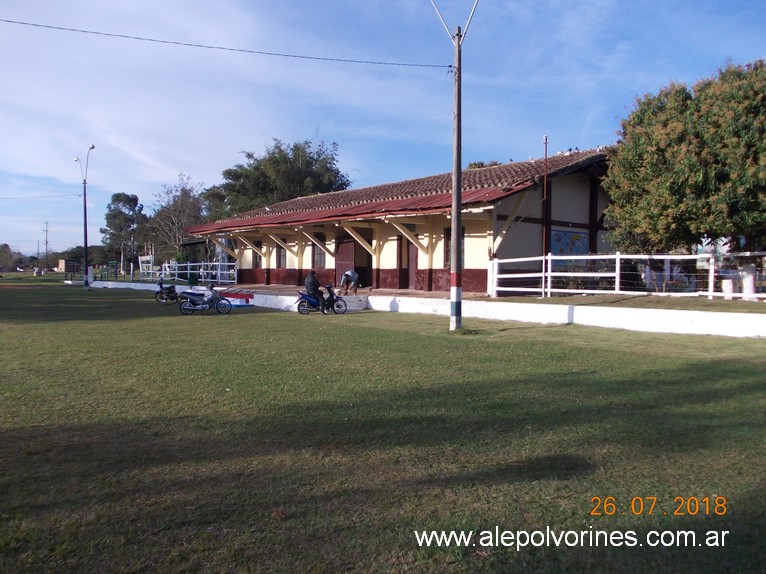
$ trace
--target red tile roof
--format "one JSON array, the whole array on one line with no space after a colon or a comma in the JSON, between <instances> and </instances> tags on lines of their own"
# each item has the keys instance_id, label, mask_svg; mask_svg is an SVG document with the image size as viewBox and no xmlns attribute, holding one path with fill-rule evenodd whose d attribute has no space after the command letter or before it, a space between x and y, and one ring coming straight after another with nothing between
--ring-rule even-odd
<instances>
[{"instance_id":1,"label":"red tile roof","mask_svg":"<svg viewBox=\"0 0 766 574\"><path fill-rule=\"evenodd\" d=\"M301 197L249 211L234 217L187 228L188 233L199 235L245 229L300 225L344 220L367 219L390 215L405 215L447 212L451 209L452 193L452 173L438 175L369 187ZM606 151L596 150L570 152L549 157L546 161L540 159L462 171L462 204L464 208L489 204L541 182L547 169L549 177L564 175L606 160Z\"/></svg>"}]
</instances>

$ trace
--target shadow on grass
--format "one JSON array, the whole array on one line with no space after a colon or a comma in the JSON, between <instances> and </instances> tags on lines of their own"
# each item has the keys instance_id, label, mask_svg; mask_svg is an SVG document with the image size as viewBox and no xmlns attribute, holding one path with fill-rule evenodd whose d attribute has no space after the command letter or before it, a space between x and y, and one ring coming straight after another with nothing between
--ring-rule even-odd
<instances>
[{"instance_id":1,"label":"shadow on grass","mask_svg":"<svg viewBox=\"0 0 766 574\"><path fill-rule=\"evenodd\" d=\"M594 473L598 467L593 461L584 456L569 454L548 455L534 456L503 464L446 475L438 475L414 481L416 485L442 487L501 484L520 482L534 482L546 480L553 481L564 481L588 476Z\"/></svg>"},{"instance_id":2,"label":"shadow on grass","mask_svg":"<svg viewBox=\"0 0 766 574\"><path fill-rule=\"evenodd\" d=\"M65 285L47 285L42 288L38 286L22 286L13 289L13 296L11 301L0 299L0 316L6 321L25 323L36 322L106 321L113 322L167 316L181 315L177 304L162 304L154 301L154 291L141 291L129 289L94 289L85 293L81 288ZM243 306L235 306L231 313L275 312L279 311ZM215 311L207 310L202 315L218 315Z\"/></svg>"},{"instance_id":3,"label":"shadow on grass","mask_svg":"<svg viewBox=\"0 0 766 574\"><path fill-rule=\"evenodd\" d=\"M754 375L754 365L721 361L684 366L679 373L643 371L644 380L616 379L594 382L591 373L584 371L549 380L502 380L446 383L432 388L360 390L358 394L332 400L312 399L305 402L276 403L252 417L242 410L237 417L203 415L73 424L62 424L0 429L0 447L10 468L43 460L68 472L75 472L82 461L90 472L104 467L120 472L151 466L252 456L278 455L307 449L382 450L399 447L431 448L445 445L471 449L479 442L501 445L555 432L583 430L572 439L558 441L582 451L613 444L630 445L632 451L667 454L693 452L734 435L764 435L766 418L752 418L735 408L718 409L729 400L756 406L765 399L763 382ZM522 461L515 461L467 472L475 480L508 477L510 481L556 477L562 481L595 471L592 460L561 451Z\"/></svg>"},{"instance_id":4,"label":"shadow on grass","mask_svg":"<svg viewBox=\"0 0 766 574\"><path fill-rule=\"evenodd\" d=\"M78 570L187 571L191 570L332 571L603 571L755 571L766 534L762 475L749 500L737 500L731 516L719 521L655 521L635 527L640 538L653 529L732 530L730 545L715 549L529 548L520 553L500 548L480 555L472 549L458 552L456 563L446 551L433 549L419 563L411 534L413 519L425 525L433 506L420 516L420 498L449 489L471 492L504 487L541 489L592 478L605 463L595 452L607 446L620 447L642 458L704 452L718 444L757 464L746 437L763 437L766 421L734 409L717 409L734 398L756 411L765 391L751 364L708 361L669 372L642 371L641 379L626 377L595 381L586 368L545 380L504 380L455 382L434 387L371 392L368 388L339 400L312 400L271 406L256 417L243 408L239 413L8 428L0 429L0 568L11 571ZM511 447L520 440L532 444L552 435L557 438L523 455ZM467 509L456 506L454 529ZM540 513L535 522L545 524L547 518Z\"/></svg>"}]
</instances>

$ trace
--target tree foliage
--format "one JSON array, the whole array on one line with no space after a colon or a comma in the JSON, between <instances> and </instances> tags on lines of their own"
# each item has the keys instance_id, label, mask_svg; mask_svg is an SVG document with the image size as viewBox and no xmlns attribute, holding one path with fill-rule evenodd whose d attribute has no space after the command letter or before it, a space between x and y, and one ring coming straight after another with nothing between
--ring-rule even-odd
<instances>
[{"instance_id":1,"label":"tree foliage","mask_svg":"<svg viewBox=\"0 0 766 574\"><path fill-rule=\"evenodd\" d=\"M478 169L488 167L500 166L500 162L493 160L486 162L480 160L478 161L473 161L468 164L466 169Z\"/></svg>"},{"instance_id":2,"label":"tree foliage","mask_svg":"<svg viewBox=\"0 0 766 574\"><path fill-rule=\"evenodd\" d=\"M720 70L717 77L699 81L691 91L682 84L673 84L637 100L635 109L621 125L621 142L610 151L609 170L603 185L613 200L606 213L613 230L610 240L620 249L632 251L667 251L717 239L736 240L743 235L748 249L755 249L766 234L766 63L759 61L745 66L730 65Z\"/></svg>"},{"instance_id":3,"label":"tree foliage","mask_svg":"<svg viewBox=\"0 0 766 574\"><path fill-rule=\"evenodd\" d=\"M174 186L163 186L163 190L155 196L157 200L156 208L148 224L151 231L155 237L155 251L161 259L178 256L182 250L182 245L186 237L185 228L204 222L202 192L201 186L192 184L191 178L180 173L178 183Z\"/></svg>"},{"instance_id":4,"label":"tree foliage","mask_svg":"<svg viewBox=\"0 0 766 574\"><path fill-rule=\"evenodd\" d=\"M107 207L105 217L106 227L99 229L103 235L102 242L109 253L119 254L119 260L122 267L125 260L125 253L129 251L131 261L135 255L135 245L142 242L145 227L148 218L143 212L143 206L136 195L121 193L112 194L111 200Z\"/></svg>"},{"instance_id":5,"label":"tree foliage","mask_svg":"<svg viewBox=\"0 0 766 574\"><path fill-rule=\"evenodd\" d=\"M14 260L16 255L11 248L7 243L3 243L0 247L0 271L9 271L14 269Z\"/></svg>"},{"instance_id":6,"label":"tree foliage","mask_svg":"<svg viewBox=\"0 0 766 574\"><path fill-rule=\"evenodd\" d=\"M109 259L103 245L89 245L88 250L88 257L89 265L106 265ZM84 248L81 244L61 252L59 255L53 254L56 258L74 262L82 263L84 260Z\"/></svg>"},{"instance_id":7,"label":"tree foliage","mask_svg":"<svg viewBox=\"0 0 766 574\"><path fill-rule=\"evenodd\" d=\"M243 152L247 162L222 171L224 183L207 189L203 194L209 219L214 220L242 213L256 208L302 196L343 190L350 186L350 179L337 167L337 144L326 145L323 141L317 145L308 140L287 145L276 138L264 155L259 157L251 152Z\"/></svg>"}]
</instances>

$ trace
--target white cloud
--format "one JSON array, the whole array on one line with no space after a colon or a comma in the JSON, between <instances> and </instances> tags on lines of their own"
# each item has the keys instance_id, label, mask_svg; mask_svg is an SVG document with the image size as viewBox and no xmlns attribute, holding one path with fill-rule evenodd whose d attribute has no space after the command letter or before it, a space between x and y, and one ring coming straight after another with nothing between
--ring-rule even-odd
<instances>
[{"instance_id":1,"label":"white cloud","mask_svg":"<svg viewBox=\"0 0 766 574\"><path fill-rule=\"evenodd\" d=\"M220 182L220 172L242 160L241 150L262 153L275 137L287 141L315 139L338 143L340 164L359 187L450 170L451 166L452 80L446 69L363 65L190 47L71 32L0 22L0 62L4 76L0 99L0 198L15 196L16 190L64 195L77 193L82 178L71 157L84 154L93 142L89 180L90 235L98 240L106 205L114 192L134 193L148 206L163 185L174 185L180 172L207 186ZM553 148L611 143L635 96L678 79L685 82L713 73L726 60L751 61L764 54L753 51L761 35L757 8L722 6L712 1L657 4L653 2L508 0L502 3L480 3L463 46L464 160L539 157L543 133L551 136ZM337 0L333 2L242 0L124 0L0 1L0 18L64 27L172 41L314 57L446 65L453 63L453 47L430 2ZM0 242L40 237L44 221L56 219L55 238L66 246L80 243L82 210L76 197L49 203L57 209L48 212L39 203L1 200ZM450 29L465 26L473 1L437 0ZM710 42L707 30L716 27L716 42Z\"/></svg>"}]
</instances>

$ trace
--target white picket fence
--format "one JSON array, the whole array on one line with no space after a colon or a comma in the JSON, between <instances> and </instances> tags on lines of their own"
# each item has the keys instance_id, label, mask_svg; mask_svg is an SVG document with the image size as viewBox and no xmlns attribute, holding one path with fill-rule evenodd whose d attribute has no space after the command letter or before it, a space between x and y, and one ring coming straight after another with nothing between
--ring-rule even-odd
<instances>
[{"instance_id":1,"label":"white picket fence","mask_svg":"<svg viewBox=\"0 0 766 574\"><path fill-rule=\"evenodd\" d=\"M543 297L550 297L554 294L627 294L648 293L661 295L723 297L728 299L741 298L749 300L766 299L763 289L763 268L759 268L754 261L766 257L766 252L735 253L717 257L709 254L691 255L616 254L591 255L556 255L492 260L489 264L487 294L495 298L501 293L533 293Z\"/></svg>"},{"instance_id":2,"label":"white picket fence","mask_svg":"<svg viewBox=\"0 0 766 574\"><path fill-rule=\"evenodd\" d=\"M201 284L212 282L219 284L235 284L237 280L237 263L206 262L198 263L186 263L182 264L173 262L163 263L158 269L148 262L141 261L141 279L156 280L160 278L167 280L188 281L192 279Z\"/></svg>"}]
</instances>

